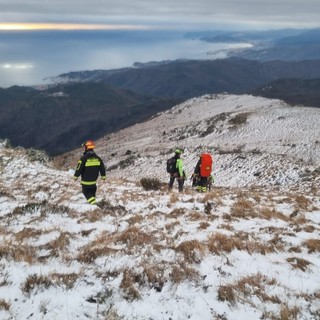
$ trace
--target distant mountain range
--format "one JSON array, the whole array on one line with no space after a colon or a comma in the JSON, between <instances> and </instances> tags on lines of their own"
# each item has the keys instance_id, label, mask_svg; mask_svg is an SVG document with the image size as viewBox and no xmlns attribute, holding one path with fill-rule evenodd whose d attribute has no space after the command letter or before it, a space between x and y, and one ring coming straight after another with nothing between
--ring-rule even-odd
<instances>
[{"instance_id":1,"label":"distant mountain range","mask_svg":"<svg viewBox=\"0 0 320 320\"><path fill-rule=\"evenodd\" d=\"M95 139L124 127L146 119L156 113L174 106L182 100L174 98L156 98L142 95L122 89L113 88L106 84L100 83L76 83L55 86L41 91L28 87L13 87L6 89L0 89L0 137L9 139L13 145L43 149L53 155L61 153L79 146L85 140L89 138Z\"/></svg>"},{"instance_id":2,"label":"distant mountain range","mask_svg":"<svg viewBox=\"0 0 320 320\"><path fill-rule=\"evenodd\" d=\"M228 59L206 60L186 60L137 63L130 67L111 70L90 70L66 73L53 78L55 84L40 90L29 87L13 87L6 89L0 89L0 138L8 138L12 144L43 149L53 155L60 154L79 146L82 141L89 138L96 139L135 123L143 121L159 112L170 108L183 100L208 94L222 93L259 95L264 97L281 99L289 103L307 106L320 107L320 29L313 30L288 30L253 33L246 32L232 33L193 33L186 36L200 38L204 41L247 42L254 44L253 48L230 51Z\"/></svg>"},{"instance_id":3,"label":"distant mountain range","mask_svg":"<svg viewBox=\"0 0 320 320\"><path fill-rule=\"evenodd\" d=\"M140 94L164 97L187 99L209 93L217 93L226 92L239 94L242 93L250 93L276 80L283 81L279 79L299 79L301 83L305 79L320 79L320 60L302 61L270 61L262 62L244 59L234 58L229 59L209 60L204 61L198 60L177 61L154 64L141 64L137 67L112 70L99 70L79 72L71 72L60 76L55 80L63 82L84 82L91 81L108 84L115 87L131 90ZM320 106L320 102L313 98L309 99L310 91L314 97L320 94L320 88L314 85L307 89L307 83L306 82L302 90L307 90L308 94L303 95L300 102L306 105L316 106ZM283 95L279 91L277 98L283 99L289 94L285 91ZM259 92L264 96L264 91Z\"/></svg>"},{"instance_id":4,"label":"distant mountain range","mask_svg":"<svg viewBox=\"0 0 320 320\"><path fill-rule=\"evenodd\" d=\"M231 50L227 53L229 57L237 57L254 60L263 61L281 60L290 61L295 61L320 59L320 29L301 30L289 29L285 29L283 30L277 30L254 32L233 32L207 33L203 35L200 33L193 35L204 41L212 42L233 43L237 42L242 43L248 43L253 44L251 48Z\"/></svg>"}]
</instances>

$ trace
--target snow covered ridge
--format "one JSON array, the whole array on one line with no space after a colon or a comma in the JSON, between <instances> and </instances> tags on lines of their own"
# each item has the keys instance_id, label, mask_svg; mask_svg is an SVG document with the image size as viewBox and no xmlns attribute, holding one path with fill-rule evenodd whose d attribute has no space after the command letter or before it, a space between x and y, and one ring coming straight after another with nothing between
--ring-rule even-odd
<instances>
[{"instance_id":1,"label":"snow covered ridge","mask_svg":"<svg viewBox=\"0 0 320 320\"><path fill-rule=\"evenodd\" d=\"M11 148L0 142L0 319L50 319L173 320L208 320L287 319L316 320L320 318L320 202L318 180L314 179L306 184L293 185L232 187L215 186L208 194L197 194L188 184L185 193L167 192L166 188L145 192L138 182L131 182L109 177L106 182L98 181L98 196L100 208L86 204L78 182L73 181L69 172L55 169L50 161L42 161L43 157L27 150Z\"/></svg>"},{"instance_id":2,"label":"snow covered ridge","mask_svg":"<svg viewBox=\"0 0 320 320\"><path fill-rule=\"evenodd\" d=\"M171 156L176 147L184 149L183 159L189 177L193 171L199 154L203 151L210 151L214 157L216 185L226 187L284 185L298 185L302 182L312 181L319 176L320 156L320 108L294 107L287 105L282 101L244 95L222 95L209 95L189 100L143 123L138 124L107 136L97 141L97 151L104 159L109 169L109 178L124 178L136 181L144 177L150 177L157 178L164 182L168 179L165 167L166 160ZM70 168L75 164L82 151L80 148L67 155L66 166Z\"/></svg>"}]
</instances>

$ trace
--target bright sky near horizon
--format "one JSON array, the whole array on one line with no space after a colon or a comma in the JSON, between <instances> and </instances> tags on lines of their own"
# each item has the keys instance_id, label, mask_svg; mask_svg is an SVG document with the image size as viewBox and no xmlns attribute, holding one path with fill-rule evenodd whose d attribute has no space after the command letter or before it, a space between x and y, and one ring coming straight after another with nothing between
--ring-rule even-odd
<instances>
[{"instance_id":1,"label":"bright sky near horizon","mask_svg":"<svg viewBox=\"0 0 320 320\"><path fill-rule=\"evenodd\" d=\"M92 0L30 0L26 1L18 0L0 0L0 30L61 29L106 29L115 28L122 29L157 28L171 28L190 29L221 28L266 29L287 28L309 28L320 27L320 0L200 0L196 1L186 0Z\"/></svg>"}]
</instances>

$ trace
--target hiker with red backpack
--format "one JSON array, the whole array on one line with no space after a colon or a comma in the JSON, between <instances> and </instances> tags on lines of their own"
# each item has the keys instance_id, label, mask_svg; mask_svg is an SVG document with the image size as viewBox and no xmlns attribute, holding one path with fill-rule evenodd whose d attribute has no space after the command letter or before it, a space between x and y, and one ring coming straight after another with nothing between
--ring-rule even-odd
<instances>
[{"instance_id":1,"label":"hiker with red backpack","mask_svg":"<svg viewBox=\"0 0 320 320\"><path fill-rule=\"evenodd\" d=\"M201 154L199 159L194 170L194 172L192 176L193 182L193 187L195 184L197 192L207 192L208 186L209 185L210 186L212 182L213 178L211 174L212 172L212 166L213 162L211 154L207 153L202 153L204 154Z\"/></svg>"},{"instance_id":2,"label":"hiker with red backpack","mask_svg":"<svg viewBox=\"0 0 320 320\"><path fill-rule=\"evenodd\" d=\"M176 149L174 157L171 158L167 160L167 171L170 175L169 188L169 190L172 190L175 179L177 179L178 183L178 188L179 192L183 192L183 188L186 174L183 168L183 162L181 158L182 151L180 149Z\"/></svg>"}]
</instances>

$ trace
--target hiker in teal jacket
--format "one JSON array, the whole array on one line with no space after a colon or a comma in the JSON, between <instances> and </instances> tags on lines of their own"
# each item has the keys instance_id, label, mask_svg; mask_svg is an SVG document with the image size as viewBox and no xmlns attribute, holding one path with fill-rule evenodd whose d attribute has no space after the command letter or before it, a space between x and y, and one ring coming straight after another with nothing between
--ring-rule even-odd
<instances>
[{"instance_id":1,"label":"hiker in teal jacket","mask_svg":"<svg viewBox=\"0 0 320 320\"><path fill-rule=\"evenodd\" d=\"M183 190L184 183L185 177L185 173L183 167L183 162L181 158L180 159L182 152L180 149L177 149L176 148L174 157L172 159L176 160L175 161L174 169L172 173L170 173L169 190L172 190L175 179L177 179L179 192L182 192Z\"/></svg>"}]
</instances>

